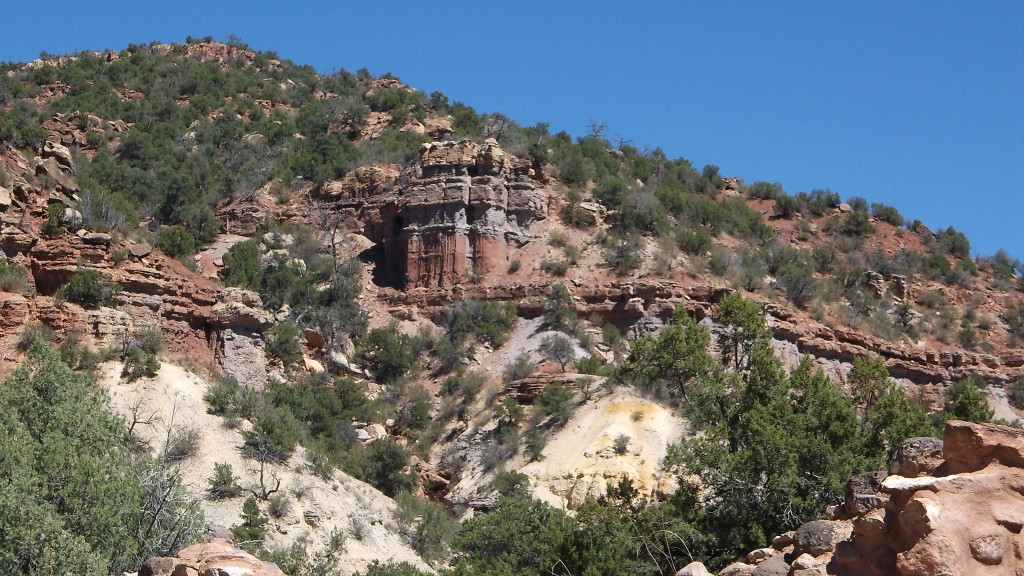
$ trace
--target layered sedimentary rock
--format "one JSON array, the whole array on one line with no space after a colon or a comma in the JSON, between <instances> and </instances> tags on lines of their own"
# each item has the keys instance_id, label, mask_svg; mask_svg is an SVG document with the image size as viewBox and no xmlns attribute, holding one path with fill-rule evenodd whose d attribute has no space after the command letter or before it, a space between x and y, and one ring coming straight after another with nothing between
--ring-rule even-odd
<instances>
[{"instance_id":1,"label":"layered sedimentary rock","mask_svg":"<svg viewBox=\"0 0 1024 576\"><path fill-rule=\"evenodd\" d=\"M969 351L943 352L891 342L851 329L833 328L811 321L789 309L762 297L750 296L765 310L768 326L772 329L775 349L788 365L795 365L805 353L816 359L816 365L843 385L851 363L858 356L876 354L884 359L891 375L908 387L907 391L930 407L938 408L942 406L946 385L972 374L977 374L990 384L1001 387L1024 377L1024 363L1019 352L996 355ZM598 316L628 329L638 325L636 332L648 333L649 327L665 321L680 303L699 320L709 317L722 297L731 292L731 288L707 284L682 284L673 280L639 279L628 281L613 281L603 284L569 287L577 315L586 318ZM466 285L410 291L385 290L381 292L382 299L391 307L415 307L428 316L440 317L444 308L452 301L466 298L516 301L520 316L535 317L542 313L551 289L549 282L507 285Z\"/></svg>"},{"instance_id":2,"label":"layered sedimentary rock","mask_svg":"<svg viewBox=\"0 0 1024 576\"><path fill-rule=\"evenodd\" d=\"M530 165L505 153L492 138L481 145L467 140L435 142L422 146L420 176L404 184L397 183L393 174L379 168L356 171L351 178L326 188L325 192L335 201L335 210L347 227L357 229L378 244L379 277L387 282L405 288L447 288L467 281L478 275L507 265L507 246L529 241L529 224L547 216L547 197L530 180Z\"/></svg>"}]
</instances>

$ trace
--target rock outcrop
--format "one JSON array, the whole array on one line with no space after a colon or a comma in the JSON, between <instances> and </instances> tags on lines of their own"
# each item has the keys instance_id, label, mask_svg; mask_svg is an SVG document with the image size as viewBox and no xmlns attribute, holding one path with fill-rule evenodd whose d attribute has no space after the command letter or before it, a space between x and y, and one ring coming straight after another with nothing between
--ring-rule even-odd
<instances>
[{"instance_id":1,"label":"rock outcrop","mask_svg":"<svg viewBox=\"0 0 1024 576\"><path fill-rule=\"evenodd\" d=\"M916 438L905 441L891 467L910 476L881 473L863 474L850 479L844 504L832 509L831 519L811 522L800 527L792 536L777 539L773 546L777 554L750 554L750 564L728 566L721 574L756 573L768 560L785 562L785 570L769 572L789 575L830 574L841 576L969 576L978 574L1020 576L1024 571L1024 430L997 425L952 421L946 424L945 441ZM936 447L941 448L942 462L936 463Z\"/></svg>"},{"instance_id":2,"label":"rock outcrop","mask_svg":"<svg viewBox=\"0 0 1024 576\"><path fill-rule=\"evenodd\" d=\"M152 557L145 561L138 571L138 576L278 576L286 576L276 564L265 562L235 547L230 541L220 538L215 538L206 542L187 547L181 550L176 557Z\"/></svg>"},{"instance_id":3,"label":"rock outcrop","mask_svg":"<svg viewBox=\"0 0 1024 576\"><path fill-rule=\"evenodd\" d=\"M406 289L421 288L448 288L468 281L475 276L507 265L507 249L510 244L522 244L530 239L529 225L547 215L547 197L544 191L536 189L530 178L531 165L505 153L492 138L481 145L467 140L434 142L421 147L421 175L405 184L395 185L381 169L357 171L350 179L325 187L325 192L332 200L340 220L357 229L378 245L378 276L384 281Z\"/></svg>"}]
</instances>

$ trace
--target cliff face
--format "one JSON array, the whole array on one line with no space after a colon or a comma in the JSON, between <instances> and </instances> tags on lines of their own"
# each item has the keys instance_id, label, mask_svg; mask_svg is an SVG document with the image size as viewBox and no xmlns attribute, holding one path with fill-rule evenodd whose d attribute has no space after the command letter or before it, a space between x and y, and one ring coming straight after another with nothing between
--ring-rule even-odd
<instances>
[{"instance_id":1,"label":"cliff face","mask_svg":"<svg viewBox=\"0 0 1024 576\"><path fill-rule=\"evenodd\" d=\"M359 171L338 186L326 188L337 212L350 228L359 231L378 244L378 274L383 282L405 289L422 288L448 288L508 265L508 245L525 243L530 237L529 226L547 216L547 194L536 188L530 177L530 165L505 153L493 139L481 145L467 140L435 142L421 147L421 165L418 177L397 185L386 180L391 174L367 170Z\"/></svg>"}]
</instances>

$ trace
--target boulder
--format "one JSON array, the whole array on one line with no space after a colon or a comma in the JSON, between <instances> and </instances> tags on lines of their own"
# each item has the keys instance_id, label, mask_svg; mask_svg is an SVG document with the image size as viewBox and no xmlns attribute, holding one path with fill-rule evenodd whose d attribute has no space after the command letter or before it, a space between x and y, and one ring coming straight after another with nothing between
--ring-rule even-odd
<instances>
[{"instance_id":1,"label":"boulder","mask_svg":"<svg viewBox=\"0 0 1024 576\"><path fill-rule=\"evenodd\" d=\"M973 557L984 565L996 565L1001 563L1005 554L1006 544L1006 537L1002 534L992 534L986 536L978 537L971 541L969 546Z\"/></svg>"},{"instance_id":2,"label":"boulder","mask_svg":"<svg viewBox=\"0 0 1024 576\"><path fill-rule=\"evenodd\" d=\"M251 307L241 302L233 302L225 303L214 304L211 310L213 318L211 322L216 328L241 330L261 333L274 325L274 318L270 313L260 308Z\"/></svg>"},{"instance_id":3,"label":"boulder","mask_svg":"<svg viewBox=\"0 0 1024 576\"><path fill-rule=\"evenodd\" d=\"M76 166L70 150L66 147L56 142L50 141L46 141L43 148L43 157L54 159L57 163L66 168L72 173L76 172Z\"/></svg>"},{"instance_id":4,"label":"boulder","mask_svg":"<svg viewBox=\"0 0 1024 576\"><path fill-rule=\"evenodd\" d=\"M249 306L262 308L263 304L261 298L256 292L236 287L225 287L217 295L217 300L224 303L239 302Z\"/></svg>"},{"instance_id":5,"label":"boulder","mask_svg":"<svg viewBox=\"0 0 1024 576\"><path fill-rule=\"evenodd\" d=\"M112 240L112 236L110 234L102 233L87 233L82 236L82 240L85 244L94 245L109 246Z\"/></svg>"},{"instance_id":6,"label":"boulder","mask_svg":"<svg viewBox=\"0 0 1024 576\"><path fill-rule=\"evenodd\" d=\"M942 516L942 506L933 499L925 497L914 497L908 503L904 509L899 515L898 520L904 535L912 540L916 540L921 538L935 530Z\"/></svg>"},{"instance_id":7,"label":"boulder","mask_svg":"<svg viewBox=\"0 0 1024 576\"><path fill-rule=\"evenodd\" d=\"M20 294L11 293L0 291L0 327L5 331L9 331L22 325L28 320L31 308L30 301L24 296Z\"/></svg>"},{"instance_id":8,"label":"boulder","mask_svg":"<svg viewBox=\"0 0 1024 576\"><path fill-rule=\"evenodd\" d=\"M144 562L138 571L138 576L170 576L181 561L178 559L170 557L151 557Z\"/></svg>"},{"instance_id":9,"label":"boulder","mask_svg":"<svg viewBox=\"0 0 1024 576\"><path fill-rule=\"evenodd\" d=\"M805 553L815 557L830 553L834 551L838 542L849 539L852 533L852 526L849 522L822 520L817 520L805 524L796 530L794 537L795 545L795 553L799 555Z\"/></svg>"},{"instance_id":10,"label":"boulder","mask_svg":"<svg viewBox=\"0 0 1024 576\"><path fill-rule=\"evenodd\" d=\"M61 188L68 192L77 192L78 188L77 184L72 176L63 170L56 160L52 158L38 159L35 171L37 175L46 175L53 179Z\"/></svg>"},{"instance_id":11,"label":"boulder","mask_svg":"<svg viewBox=\"0 0 1024 576\"><path fill-rule=\"evenodd\" d=\"M214 538L209 541L187 547L181 550L176 557L154 557L145 561L138 571L138 576L286 576L276 564L263 561L237 548L228 539Z\"/></svg>"},{"instance_id":12,"label":"boulder","mask_svg":"<svg viewBox=\"0 0 1024 576\"><path fill-rule=\"evenodd\" d=\"M303 331L303 336L308 347L315 350L322 349L325 345L326 341L322 333L314 328L305 328Z\"/></svg>"},{"instance_id":13,"label":"boulder","mask_svg":"<svg viewBox=\"0 0 1024 576\"><path fill-rule=\"evenodd\" d=\"M793 530L776 536L772 541L772 548L781 551L788 547L794 543L793 537L795 533Z\"/></svg>"},{"instance_id":14,"label":"boulder","mask_svg":"<svg viewBox=\"0 0 1024 576\"><path fill-rule=\"evenodd\" d=\"M863 514L872 509L882 507L887 500L878 494L886 474L882 472L870 472L851 477L847 484L845 492L844 508L847 513L852 516Z\"/></svg>"},{"instance_id":15,"label":"boulder","mask_svg":"<svg viewBox=\"0 0 1024 576\"><path fill-rule=\"evenodd\" d=\"M692 562L677 572L675 576L713 576L707 569L703 563L699 562Z\"/></svg>"},{"instance_id":16,"label":"boulder","mask_svg":"<svg viewBox=\"0 0 1024 576\"><path fill-rule=\"evenodd\" d=\"M903 442L890 461L889 468L890 473L910 478L924 476L930 476L943 461L943 441L936 438L926 437L908 438Z\"/></svg>"},{"instance_id":17,"label":"boulder","mask_svg":"<svg viewBox=\"0 0 1024 576\"><path fill-rule=\"evenodd\" d=\"M627 339L634 341L648 335L656 334L664 328L664 321L654 315L647 315L640 317L638 321L627 331Z\"/></svg>"},{"instance_id":18,"label":"boulder","mask_svg":"<svg viewBox=\"0 0 1024 576\"><path fill-rule=\"evenodd\" d=\"M1006 466L1024 468L1024 430L991 424L980 424L962 421L948 421L945 428L943 454L946 461L943 467L945 473L955 473L977 471L996 461Z\"/></svg>"},{"instance_id":19,"label":"boulder","mask_svg":"<svg viewBox=\"0 0 1024 576\"><path fill-rule=\"evenodd\" d=\"M964 571L963 563L957 554L952 541L944 535L935 534L919 541L909 550L897 555L896 566L901 576L970 576L970 573Z\"/></svg>"},{"instance_id":20,"label":"boulder","mask_svg":"<svg viewBox=\"0 0 1024 576\"><path fill-rule=\"evenodd\" d=\"M129 253L134 257L138 258L142 258L149 255L153 249L148 243L143 242L131 245L128 249Z\"/></svg>"},{"instance_id":21,"label":"boulder","mask_svg":"<svg viewBox=\"0 0 1024 576\"><path fill-rule=\"evenodd\" d=\"M782 556L773 556L758 564L751 573L751 576L788 576L790 569L790 565L786 563Z\"/></svg>"},{"instance_id":22,"label":"boulder","mask_svg":"<svg viewBox=\"0 0 1024 576\"><path fill-rule=\"evenodd\" d=\"M306 357L308 356L303 356L303 360L304 366L305 371L311 373L321 373L325 371L324 366L318 361L312 358Z\"/></svg>"},{"instance_id":23,"label":"boulder","mask_svg":"<svg viewBox=\"0 0 1024 576\"><path fill-rule=\"evenodd\" d=\"M755 565L736 562L725 567L719 572L719 576L751 576L751 575L756 567Z\"/></svg>"},{"instance_id":24,"label":"boulder","mask_svg":"<svg viewBox=\"0 0 1024 576\"><path fill-rule=\"evenodd\" d=\"M792 567L797 570L803 570L815 567L817 563L815 558L809 554L805 553L797 557L792 563Z\"/></svg>"},{"instance_id":25,"label":"boulder","mask_svg":"<svg viewBox=\"0 0 1024 576\"><path fill-rule=\"evenodd\" d=\"M12 205L13 201L12 194L10 190L0 185L0 211L4 211Z\"/></svg>"},{"instance_id":26,"label":"boulder","mask_svg":"<svg viewBox=\"0 0 1024 576\"><path fill-rule=\"evenodd\" d=\"M762 548L751 551L747 555L747 561L752 564L757 564L777 554L777 550L773 548Z\"/></svg>"}]
</instances>

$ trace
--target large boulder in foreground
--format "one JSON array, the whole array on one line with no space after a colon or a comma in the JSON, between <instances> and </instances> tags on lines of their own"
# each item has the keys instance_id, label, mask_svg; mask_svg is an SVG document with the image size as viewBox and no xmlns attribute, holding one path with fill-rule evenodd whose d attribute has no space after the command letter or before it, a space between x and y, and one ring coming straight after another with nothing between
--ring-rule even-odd
<instances>
[{"instance_id":1,"label":"large boulder in foreground","mask_svg":"<svg viewBox=\"0 0 1024 576\"><path fill-rule=\"evenodd\" d=\"M170 576L187 575L210 576L233 575L258 576L286 576L274 563L265 562L237 548L227 539L215 538L210 541L190 546L181 550L176 557L153 557L144 562L138 572L138 576Z\"/></svg>"}]
</instances>

